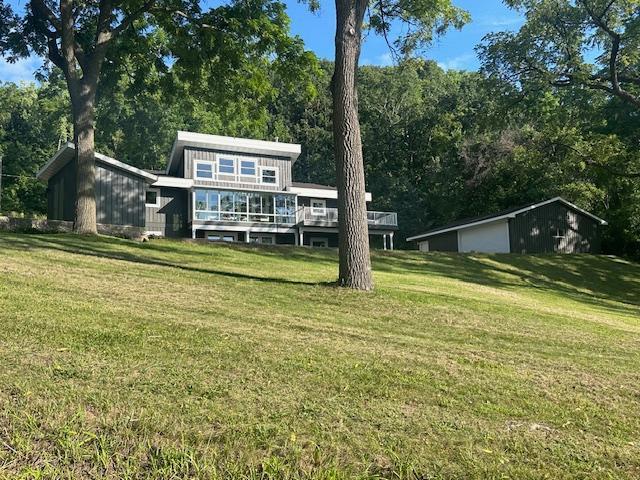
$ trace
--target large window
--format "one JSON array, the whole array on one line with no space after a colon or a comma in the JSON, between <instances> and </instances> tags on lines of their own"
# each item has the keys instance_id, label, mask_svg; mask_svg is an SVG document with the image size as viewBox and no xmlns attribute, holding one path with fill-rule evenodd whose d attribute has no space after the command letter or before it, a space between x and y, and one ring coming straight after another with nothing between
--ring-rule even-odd
<instances>
[{"instance_id":1,"label":"large window","mask_svg":"<svg viewBox=\"0 0 640 480\"><path fill-rule=\"evenodd\" d=\"M207 221L223 221L265 223L286 223L291 224L295 223L295 195L251 192L239 192L218 190L198 189L195 193L195 219Z\"/></svg>"}]
</instances>

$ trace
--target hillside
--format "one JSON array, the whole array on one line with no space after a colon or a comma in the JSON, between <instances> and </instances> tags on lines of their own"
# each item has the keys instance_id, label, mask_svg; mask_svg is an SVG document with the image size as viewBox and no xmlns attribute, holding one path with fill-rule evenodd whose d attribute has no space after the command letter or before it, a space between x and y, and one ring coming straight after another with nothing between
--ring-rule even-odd
<instances>
[{"instance_id":1,"label":"hillside","mask_svg":"<svg viewBox=\"0 0 640 480\"><path fill-rule=\"evenodd\" d=\"M412 252L378 252L374 254L376 293L365 294L339 290L330 285L336 274L336 251L196 244L162 241L141 244L123 240L69 236L0 234L0 477L9 478L469 478L638 478L640 469L640 266L616 258L581 256L453 255Z\"/></svg>"}]
</instances>

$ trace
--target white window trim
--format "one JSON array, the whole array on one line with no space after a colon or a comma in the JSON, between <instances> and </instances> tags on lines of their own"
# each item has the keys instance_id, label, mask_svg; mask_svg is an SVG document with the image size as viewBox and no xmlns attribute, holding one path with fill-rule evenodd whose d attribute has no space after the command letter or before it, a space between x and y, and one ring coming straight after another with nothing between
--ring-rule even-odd
<instances>
[{"instance_id":1,"label":"white window trim","mask_svg":"<svg viewBox=\"0 0 640 480\"><path fill-rule=\"evenodd\" d=\"M215 162L207 160L199 160L195 159L193 163L193 178L197 180L210 181L215 180L216 172L216 166ZM197 169L198 164L207 164L211 166L211 178L198 177L197 172L198 174L198 167Z\"/></svg>"},{"instance_id":2,"label":"white window trim","mask_svg":"<svg viewBox=\"0 0 640 480\"><path fill-rule=\"evenodd\" d=\"M258 163L256 159L248 157L237 157L236 162L237 162L238 176L241 178L257 178L258 173L259 169ZM252 162L254 166L255 173L253 175L249 174L242 174L242 162Z\"/></svg>"},{"instance_id":3,"label":"white window trim","mask_svg":"<svg viewBox=\"0 0 640 480\"><path fill-rule=\"evenodd\" d=\"M328 248L329 246L329 242L327 237L311 237L309 241L309 246L313 248ZM314 247L313 244L315 242L323 242L325 243L325 247Z\"/></svg>"},{"instance_id":4,"label":"white window trim","mask_svg":"<svg viewBox=\"0 0 640 480\"><path fill-rule=\"evenodd\" d=\"M566 238L567 236L567 229L560 228L556 228L556 233L552 237L557 239ZM564 235L560 235L560 231L563 231Z\"/></svg>"},{"instance_id":5,"label":"white window trim","mask_svg":"<svg viewBox=\"0 0 640 480\"><path fill-rule=\"evenodd\" d=\"M264 233L256 232L252 233L246 232L249 236L249 238L254 237L267 237L271 238L272 242L271 244L264 244L261 242L252 242L250 243L254 243L262 245L275 245L276 243L275 234Z\"/></svg>"},{"instance_id":6,"label":"white window trim","mask_svg":"<svg viewBox=\"0 0 640 480\"><path fill-rule=\"evenodd\" d=\"M279 167L264 166L260 166L259 169L259 183L264 185L275 186L275 187L279 186ZM273 183L263 182L263 171L266 170L273 170L275 173L275 183Z\"/></svg>"},{"instance_id":7,"label":"white window trim","mask_svg":"<svg viewBox=\"0 0 640 480\"><path fill-rule=\"evenodd\" d=\"M326 200L322 199L312 198L310 200L310 204L312 215L323 216L327 215L326 214ZM315 207L313 206L314 202L316 203L320 203L324 206L320 207Z\"/></svg>"},{"instance_id":8,"label":"white window trim","mask_svg":"<svg viewBox=\"0 0 640 480\"><path fill-rule=\"evenodd\" d=\"M238 242L238 236L237 232L214 231L206 231L205 234L205 239L208 241L226 242L226 241L222 239L226 236L229 237L233 237L233 242ZM221 237L221 240L209 240L210 235L211 236L217 236Z\"/></svg>"},{"instance_id":9,"label":"white window trim","mask_svg":"<svg viewBox=\"0 0 640 480\"><path fill-rule=\"evenodd\" d=\"M238 161L237 157L229 155L216 155L216 172L218 176L222 175L231 176L237 177L238 173ZM220 170L221 164L221 160L232 160L233 164L234 173L221 172Z\"/></svg>"},{"instance_id":10,"label":"white window trim","mask_svg":"<svg viewBox=\"0 0 640 480\"><path fill-rule=\"evenodd\" d=\"M160 189L156 188L147 188L145 191L145 207L158 208L161 206L160 203ZM147 203L146 200L146 193L148 192L155 192L156 194L156 202L154 203Z\"/></svg>"}]
</instances>

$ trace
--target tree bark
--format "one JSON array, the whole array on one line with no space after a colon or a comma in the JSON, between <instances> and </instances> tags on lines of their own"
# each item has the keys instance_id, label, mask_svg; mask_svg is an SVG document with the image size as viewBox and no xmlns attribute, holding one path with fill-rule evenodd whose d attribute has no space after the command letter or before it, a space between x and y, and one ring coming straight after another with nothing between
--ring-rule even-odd
<instances>
[{"instance_id":1,"label":"tree bark","mask_svg":"<svg viewBox=\"0 0 640 480\"><path fill-rule=\"evenodd\" d=\"M357 85L356 78L362 38L362 25L368 0L336 0L336 12L337 20L335 42L335 65L332 85L333 105L333 131L337 173L339 244L339 286L362 290L373 290L373 283L371 268L365 190L364 168L360 127L358 115Z\"/></svg>"},{"instance_id":2,"label":"tree bark","mask_svg":"<svg viewBox=\"0 0 640 480\"><path fill-rule=\"evenodd\" d=\"M74 226L74 232L82 234L97 234L95 188L95 156L94 133L95 103L95 89L83 84L79 97L73 101L74 141L76 148L76 212Z\"/></svg>"}]
</instances>

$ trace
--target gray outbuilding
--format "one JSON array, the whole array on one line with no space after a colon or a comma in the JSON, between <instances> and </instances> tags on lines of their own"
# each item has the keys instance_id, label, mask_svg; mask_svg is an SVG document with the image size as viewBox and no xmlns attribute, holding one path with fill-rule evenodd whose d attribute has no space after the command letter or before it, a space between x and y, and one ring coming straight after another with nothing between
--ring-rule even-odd
<instances>
[{"instance_id":1,"label":"gray outbuilding","mask_svg":"<svg viewBox=\"0 0 640 480\"><path fill-rule=\"evenodd\" d=\"M601 230L606 221L582 209L560 197L555 197L548 200L513 208L494 214L463 220L428 231L422 234L407 238L407 242L416 242L421 251L507 253L600 253Z\"/></svg>"}]
</instances>

